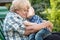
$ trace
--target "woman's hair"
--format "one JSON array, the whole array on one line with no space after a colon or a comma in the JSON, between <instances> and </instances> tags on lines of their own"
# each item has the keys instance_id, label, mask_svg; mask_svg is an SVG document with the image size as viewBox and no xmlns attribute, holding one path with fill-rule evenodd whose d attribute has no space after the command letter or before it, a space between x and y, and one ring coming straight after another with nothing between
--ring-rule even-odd
<instances>
[{"instance_id":1,"label":"woman's hair","mask_svg":"<svg viewBox=\"0 0 60 40\"><path fill-rule=\"evenodd\" d=\"M11 4L10 11L16 12L15 11L16 9L20 9L25 7L24 6L30 7L31 5L29 1L30 0L15 0L13 1L12 2L12 6Z\"/></svg>"}]
</instances>

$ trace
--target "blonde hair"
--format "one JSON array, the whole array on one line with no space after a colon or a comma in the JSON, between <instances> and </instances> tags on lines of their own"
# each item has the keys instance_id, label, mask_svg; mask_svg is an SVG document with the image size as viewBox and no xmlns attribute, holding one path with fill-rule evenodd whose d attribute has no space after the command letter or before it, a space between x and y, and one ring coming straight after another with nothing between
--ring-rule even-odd
<instances>
[{"instance_id":1,"label":"blonde hair","mask_svg":"<svg viewBox=\"0 0 60 40\"><path fill-rule=\"evenodd\" d=\"M17 9L24 8L24 7L26 4L29 8L31 5L29 1L30 0L15 0L11 2L13 3L12 4L10 8L10 11L14 11L13 12Z\"/></svg>"}]
</instances>

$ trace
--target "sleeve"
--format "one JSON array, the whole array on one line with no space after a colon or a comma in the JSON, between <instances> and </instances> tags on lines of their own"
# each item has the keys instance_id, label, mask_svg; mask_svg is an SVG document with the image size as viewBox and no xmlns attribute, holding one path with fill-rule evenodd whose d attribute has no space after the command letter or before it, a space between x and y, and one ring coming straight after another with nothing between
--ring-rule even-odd
<instances>
[{"instance_id":1,"label":"sleeve","mask_svg":"<svg viewBox=\"0 0 60 40\"><path fill-rule=\"evenodd\" d=\"M39 24L40 22L41 24L43 19L37 15L33 16L33 19L31 19L35 21L34 22L38 24Z\"/></svg>"},{"instance_id":2,"label":"sleeve","mask_svg":"<svg viewBox=\"0 0 60 40\"><path fill-rule=\"evenodd\" d=\"M23 35L25 31L25 27L21 19L19 19L15 17L10 17L6 19L6 24L5 22L6 29L7 31L11 31L12 30L17 32L21 35Z\"/></svg>"}]
</instances>

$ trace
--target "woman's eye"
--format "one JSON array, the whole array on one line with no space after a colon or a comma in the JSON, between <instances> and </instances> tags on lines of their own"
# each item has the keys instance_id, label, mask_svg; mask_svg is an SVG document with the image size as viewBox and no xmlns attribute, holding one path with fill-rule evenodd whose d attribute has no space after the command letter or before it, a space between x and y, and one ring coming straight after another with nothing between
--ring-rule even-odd
<instances>
[{"instance_id":1,"label":"woman's eye","mask_svg":"<svg viewBox=\"0 0 60 40\"><path fill-rule=\"evenodd\" d=\"M23 10L26 12L28 12L28 10Z\"/></svg>"}]
</instances>

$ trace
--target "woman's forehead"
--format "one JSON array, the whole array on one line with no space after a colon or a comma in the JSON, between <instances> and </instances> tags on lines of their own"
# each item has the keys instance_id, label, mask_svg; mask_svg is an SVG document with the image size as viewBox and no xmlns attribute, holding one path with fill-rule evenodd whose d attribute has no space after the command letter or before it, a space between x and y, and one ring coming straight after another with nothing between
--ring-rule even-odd
<instances>
[{"instance_id":1,"label":"woman's forehead","mask_svg":"<svg viewBox=\"0 0 60 40\"><path fill-rule=\"evenodd\" d=\"M23 6L25 7L22 7L22 9L29 9L31 7L27 6Z\"/></svg>"}]
</instances>

